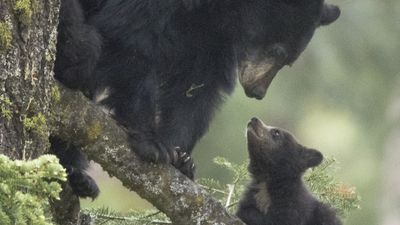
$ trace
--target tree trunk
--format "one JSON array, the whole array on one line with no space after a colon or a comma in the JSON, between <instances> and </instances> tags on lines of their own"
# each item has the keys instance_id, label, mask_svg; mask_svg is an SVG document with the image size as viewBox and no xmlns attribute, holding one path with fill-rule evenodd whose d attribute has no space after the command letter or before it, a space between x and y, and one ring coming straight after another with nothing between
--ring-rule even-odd
<instances>
[{"instance_id":1,"label":"tree trunk","mask_svg":"<svg viewBox=\"0 0 400 225\"><path fill-rule=\"evenodd\" d=\"M48 137L51 133L67 139L82 147L89 157L102 165L110 174L115 176L123 182L126 186L154 204L158 208L169 216L174 223L183 225L198 224L205 225L210 224L221 224L244 225L241 221L227 213L222 205L212 198L198 186L169 165L154 165L142 161L132 152L125 133L114 121L93 104L88 102L81 94L59 87L53 79L53 66L55 58L58 17L59 1L47 0L0 0L0 154L4 154L14 159L30 159L35 158L47 152L49 145ZM53 203L53 217L58 224L67 225L77 224L79 211L79 199L72 195L69 187L65 186L60 202Z\"/></svg>"},{"instance_id":2,"label":"tree trunk","mask_svg":"<svg viewBox=\"0 0 400 225\"><path fill-rule=\"evenodd\" d=\"M48 147L48 128L45 121L51 114L50 103L53 83L52 74L55 51L59 5L58 1L40 0L0 0L0 109L1 113L0 120L0 152L5 154L15 159L24 159L35 158L45 152Z\"/></svg>"},{"instance_id":3,"label":"tree trunk","mask_svg":"<svg viewBox=\"0 0 400 225\"><path fill-rule=\"evenodd\" d=\"M48 137L50 129L48 119L54 114L51 104L54 100L56 91L52 73L55 56L59 5L59 1L49 0L0 0L0 153L15 159L34 159L48 151L49 143ZM79 207L79 199L71 194L68 186L64 184L65 188L61 196L69 200L62 204L54 203L54 219L61 224L76 224Z\"/></svg>"}]
</instances>

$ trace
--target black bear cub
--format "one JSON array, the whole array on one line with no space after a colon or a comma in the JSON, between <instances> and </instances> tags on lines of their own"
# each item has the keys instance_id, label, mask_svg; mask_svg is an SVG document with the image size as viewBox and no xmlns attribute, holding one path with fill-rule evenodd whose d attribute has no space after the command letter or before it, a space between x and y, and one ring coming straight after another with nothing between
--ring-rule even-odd
<instances>
[{"instance_id":1,"label":"black bear cub","mask_svg":"<svg viewBox=\"0 0 400 225\"><path fill-rule=\"evenodd\" d=\"M309 168L319 165L323 161L323 156L319 151L305 147L298 143L294 137L288 132L279 128L269 127L257 118L253 118L248 124L247 131L248 150L250 158L249 172L252 174L253 179L239 205L237 216L241 219L248 225L341 225L342 223L336 215L335 211L327 205L317 200L307 189L302 180L303 173Z\"/></svg>"}]
</instances>

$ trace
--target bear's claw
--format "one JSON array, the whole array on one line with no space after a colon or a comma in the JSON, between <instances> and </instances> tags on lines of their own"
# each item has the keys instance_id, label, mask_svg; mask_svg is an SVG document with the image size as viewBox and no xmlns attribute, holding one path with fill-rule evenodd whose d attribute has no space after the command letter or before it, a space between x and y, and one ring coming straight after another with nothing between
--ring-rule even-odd
<instances>
[{"instance_id":1,"label":"bear's claw","mask_svg":"<svg viewBox=\"0 0 400 225\"><path fill-rule=\"evenodd\" d=\"M192 180L194 179L195 165L193 160L191 156L186 152L179 147L175 147L175 151L176 151L178 156L178 160L173 165L185 175Z\"/></svg>"}]
</instances>

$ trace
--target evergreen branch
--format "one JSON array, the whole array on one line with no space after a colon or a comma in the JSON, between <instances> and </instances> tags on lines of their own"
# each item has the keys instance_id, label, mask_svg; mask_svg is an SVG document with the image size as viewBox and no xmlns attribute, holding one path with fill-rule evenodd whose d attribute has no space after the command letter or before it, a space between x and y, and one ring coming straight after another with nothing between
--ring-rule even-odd
<instances>
[{"instance_id":1,"label":"evergreen branch","mask_svg":"<svg viewBox=\"0 0 400 225\"><path fill-rule=\"evenodd\" d=\"M66 174L64 169L59 163L57 157L50 155L44 155L32 161L25 161L19 160L13 161L4 155L0 155L0 176L2 179L0 182L0 225L16 224L23 225L51 225L51 219L46 212L48 212L49 200L54 199L58 199L61 188L59 181L66 181Z\"/></svg>"},{"instance_id":2,"label":"evergreen branch","mask_svg":"<svg viewBox=\"0 0 400 225\"><path fill-rule=\"evenodd\" d=\"M230 204L235 188L235 185L232 185L228 184L229 193L227 199L225 206L225 208L229 208L228 207Z\"/></svg>"}]
</instances>

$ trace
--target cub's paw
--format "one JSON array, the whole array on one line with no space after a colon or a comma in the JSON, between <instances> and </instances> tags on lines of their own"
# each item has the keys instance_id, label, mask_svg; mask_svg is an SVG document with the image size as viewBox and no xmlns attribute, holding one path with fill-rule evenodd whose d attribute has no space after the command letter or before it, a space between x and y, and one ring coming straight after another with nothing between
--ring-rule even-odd
<instances>
[{"instance_id":1,"label":"cub's paw","mask_svg":"<svg viewBox=\"0 0 400 225\"><path fill-rule=\"evenodd\" d=\"M175 150L177 154L178 157L175 163L173 163L173 166L179 170L185 175L192 180L194 179L195 167L195 165L193 159L190 155L190 154L186 152L179 147L176 147Z\"/></svg>"},{"instance_id":2,"label":"cub's paw","mask_svg":"<svg viewBox=\"0 0 400 225\"><path fill-rule=\"evenodd\" d=\"M100 192L98 187L94 179L89 176L86 172L73 168L69 168L68 170L67 168L68 176L68 180L73 191L77 196L84 198L91 198L94 200L98 196Z\"/></svg>"}]
</instances>

